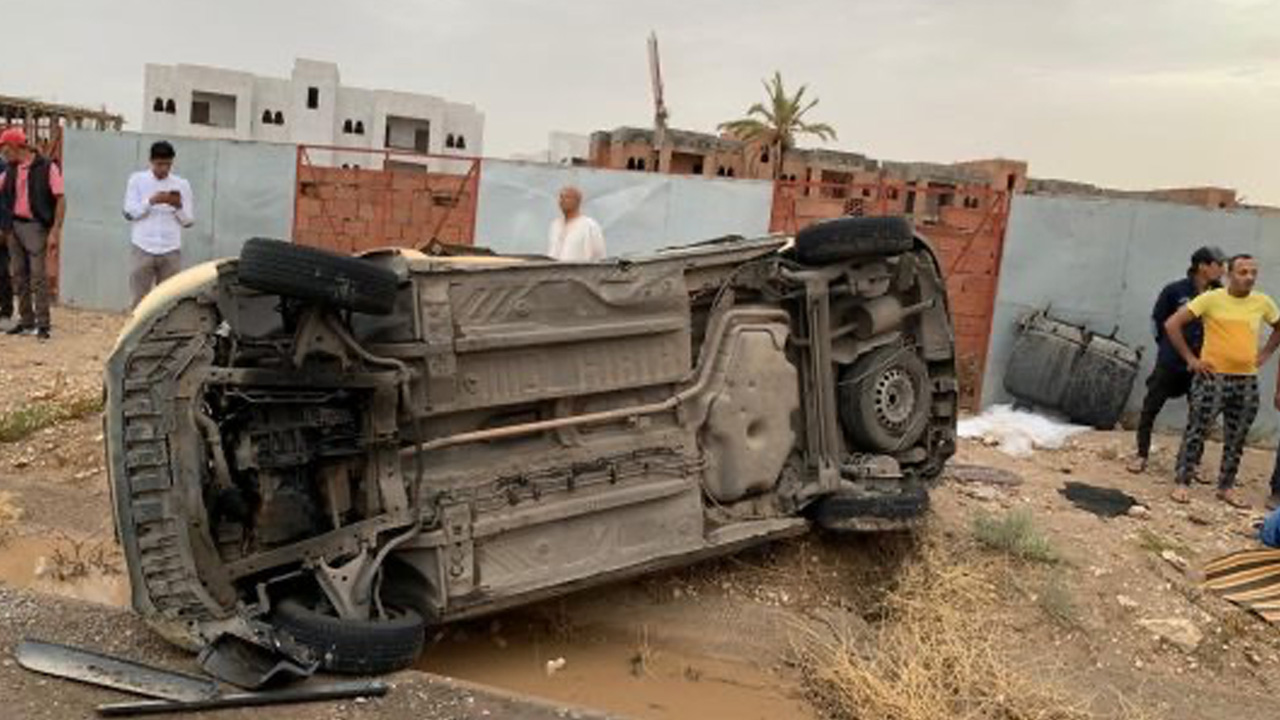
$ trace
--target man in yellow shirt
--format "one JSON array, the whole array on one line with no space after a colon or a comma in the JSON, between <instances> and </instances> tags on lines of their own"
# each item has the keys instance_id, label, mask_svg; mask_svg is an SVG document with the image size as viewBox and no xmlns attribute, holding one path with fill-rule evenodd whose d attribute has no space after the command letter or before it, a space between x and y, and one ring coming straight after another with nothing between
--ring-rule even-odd
<instances>
[{"instance_id":1,"label":"man in yellow shirt","mask_svg":"<svg viewBox=\"0 0 1280 720\"><path fill-rule=\"evenodd\" d=\"M1235 507L1249 507L1234 491L1235 480L1247 435L1259 409L1257 369L1280 345L1280 311L1271 297L1253 290L1258 276L1258 262L1249 255L1237 255L1230 260L1227 287L1199 295L1176 312L1166 323L1166 331L1175 348L1196 375L1192 388L1187 425L1178 456L1176 483L1172 498L1181 504L1189 501L1188 489L1190 480L1200 463L1207 434L1218 416L1222 414L1224 424L1222 460L1217 493L1219 499ZM1204 327L1204 342L1200 357L1196 357L1183 336L1183 327L1194 319L1200 319ZM1273 328L1266 345L1259 353L1258 344L1263 322Z\"/></svg>"}]
</instances>

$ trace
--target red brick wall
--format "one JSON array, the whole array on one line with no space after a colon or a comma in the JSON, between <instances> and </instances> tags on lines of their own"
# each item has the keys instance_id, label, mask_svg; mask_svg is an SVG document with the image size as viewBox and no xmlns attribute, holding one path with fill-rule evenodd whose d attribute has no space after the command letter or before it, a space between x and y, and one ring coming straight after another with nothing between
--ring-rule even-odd
<instances>
[{"instance_id":1,"label":"red brick wall","mask_svg":"<svg viewBox=\"0 0 1280 720\"><path fill-rule=\"evenodd\" d=\"M401 170L378 170L323 167L303 164L299 166L294 225L294 242L345 252L357 252L386 246L419 247L433 239L452 244L469 244L473 243L479 168L477 163L470 174L460 175Z\"/></svg>"}]
</instances>

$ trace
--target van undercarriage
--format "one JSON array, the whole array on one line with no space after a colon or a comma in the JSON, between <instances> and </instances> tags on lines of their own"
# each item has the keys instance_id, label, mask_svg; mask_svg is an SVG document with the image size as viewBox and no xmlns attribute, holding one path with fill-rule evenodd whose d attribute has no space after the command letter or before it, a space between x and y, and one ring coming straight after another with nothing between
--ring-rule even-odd
<instances>
[{"instance_id":1,"label":"van undercarriage","mask_svg":"<svg viewBox=\"0 0 1280 720\"><path fill-rule=\"evenodd\" d=\"M927 243L898 219L846 219L818 225L797 237L710 242L631 259L583 265L510 259L434 258L412 251L384 251L352 259L275 241L250 240L240 258L193 268L161 287L139 307L108 364L106 432L116 522L131 575L134 607L166 637L193 650L228 636L341 671L376 672L403 666L421 651L423 626L488 613L599 582L693 561L821 526L834 530L873 531L907 528L927 511L929 486L954 450L957 393L952 332L939 267Z\"/></svg>"}]
</instances>

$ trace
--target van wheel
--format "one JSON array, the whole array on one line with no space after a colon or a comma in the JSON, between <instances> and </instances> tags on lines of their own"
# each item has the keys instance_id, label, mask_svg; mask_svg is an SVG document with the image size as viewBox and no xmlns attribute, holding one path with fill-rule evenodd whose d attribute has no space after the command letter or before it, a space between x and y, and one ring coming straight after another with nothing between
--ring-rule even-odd
<instances>
[{"instance_id":1,"label":"van wheel","mask_svg":"<svg viewBox=\"0 0 1280 720\"><path fill-rule=\"evenodd\" d=\"M325 669L336 673L369 675L386 673L409 668L421 654L425 637L425 623L422 616L415 610L387 607L387 618L364 620L350 620L337 617L324 601L305 598L287 598L278 603L271 617L271 622L302 645L314 651Z\"/></svg>"},{"instance_id":2,"label":"van wheel","mask_svg":"<svg viewBox=\"0 0 1280 720\"><path fill-rule=\"evenodd\" d=\"M841 375L838 390L839 414L845 433L855 449L861 451L894 453L908 449L920 440L928 425L931 393L927 366L917 354L904 347L886 347L871 352L845 368Z\"/></svg>"},{"instance_id":3,"label":"van wheel","mask_svg":"<svg viewBox=\"0 0 1280 720\"><path fill-rule=\"evenodd\" d=\"M378 315L390 314L394 310L399 280L393 271L365 259L332 253L324 250L266 238L254 238L247 241L242 248L238 269L239 280L247 287L264 292L321 304L334 308Z\"/></svg>"},{"instance_id":4,"label":"van wheel","mask_svg":"<svg viewBox=\"0 0 1280 720\"><path fill-rule=\"evenodd\" d=\"M817 223L800 230L795 237L795 253L798 260L805 265L822 265L859 257L879 255L895 255L910 251L914 246L914 227L905 217L844 217Z\"/></svg>"}]
</instances>

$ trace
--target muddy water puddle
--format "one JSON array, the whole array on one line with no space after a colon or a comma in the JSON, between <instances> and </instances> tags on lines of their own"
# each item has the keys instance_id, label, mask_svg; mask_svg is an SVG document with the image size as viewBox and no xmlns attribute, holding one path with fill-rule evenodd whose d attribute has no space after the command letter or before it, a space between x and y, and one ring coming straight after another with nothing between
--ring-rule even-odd
<instances>
[{"instance_id":1,"label":"muddy water puddle","mask_svg":"<svg viewBox=\"0 0 1280 720\"><path fill-rule=\"evenodd\" d=\"M641 719L672 720L718 718L786 720L812 720L816 715L802 699L803 693L794 680L781 677L743 658L710 655L684 644L667 643L650 628L635 629L608 624L574 628L572 633L544 633L507 618L488 626L474 625L448 629L429 646L417 668L430 672L551 700ZM724 626L713 631L732 633L736 629Z\"/></svg>"},{"instance_id":2,"label":"muddy water puddle","mask_svg":"<svg viewBox=\"0 0 1280 720\"><path fill-rule=\"evenodd\" d=\"M129 584L110 542L97 541L58 536L27 535L23 536L8 536L0 540L0 582L7 585L107 605L126 607L129 602Z\"/></svg>"}]
</instances>

